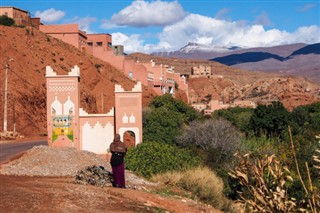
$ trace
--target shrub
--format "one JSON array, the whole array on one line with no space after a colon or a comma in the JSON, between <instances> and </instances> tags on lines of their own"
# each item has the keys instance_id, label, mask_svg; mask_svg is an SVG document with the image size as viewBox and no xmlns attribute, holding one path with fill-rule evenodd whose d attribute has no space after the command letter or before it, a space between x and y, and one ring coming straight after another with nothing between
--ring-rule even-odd
<instances>
[{"instance_id":1,"label":"shrub","mask_svg":"<svg viewBox=\"0 0 320 213\"><path fill-rule=\"evenodd\" d=\"M97 68L98 69L102 67L102 64L94 64L95 68Z\"/></svg>"},{"instance_id":2,"label":"shrub","mask_svg":"<svg viewBox=\"0 0 320 213\"><path fill-rule=\"evenodd\" d=\"M236 129L231 123L226 120L222 119L213 120L213 119L202 121L195 121L191 123L185 129L183 133L178 139L178 144L185 146L196 146L204 150L208 158L208 163L214 166L222 165L226 162L231 162L232 156L236 151L240 144L240 137L239 133Z\"/></svg>"},{"instance_id":3,"label":"shrub","mask_svg":"<svg viewBox=\"0 0 320 213\"><path fill-rule=\"evenodd\" d=\"M296 202L294 198L289 199L288 196L287 186L289 182L293 182L293 180L288 169L282 165L278 159L274 155L256 159L247 154L243 155L237 154L239 164L230 172L230 176L238 180L245 189L240 195L240 202L247 206L255 212L293 212L298 210L296 207Z\"/></svg>"},{"instance_id":4,"label":"shrub","mask_svg":"<svg viewBox=\"0 0 320 213\"><path fill-rule=\"evenodd\" d=\"M0 18L0 25L9 26L13 26L15 23L14 19L11 18L7 16L3 15L1 15Z\"/></svg>"},{"instance_id":5,"label":"shrub","mask_svg":"<svg viewBox=\"0 0 320 213\"><path fill-rule=\"evenodd\" d=\"M179 172L175 171L165 173L154 176L152 180L163 183L169 185L182 187L186 190L190 191L198 198L203 201L212 205L216 208L228 210L229 202L223 194L223 186L224 188L223 182L221 178L217 176L215 172L206 167L196 167L198 168L187 169L189 170Z\"/></svg>"},{"instance_id":6,"label":"shrub","mask_svg":"<svg viewBox=\"0 0 320 213\"><path fill-rule=\"evenodd\" d=\"M125 161L126 168L143 176L148 178L155 174L162 173L167 171L176 170L182 170L194 166L199 165L199 159L191 154L188 150L176 147L177 146L162 143L154 142L145 142L143 143L136 146L138 147L130 148L128 151L126 156Z\"/></svg>"}]
</instances>

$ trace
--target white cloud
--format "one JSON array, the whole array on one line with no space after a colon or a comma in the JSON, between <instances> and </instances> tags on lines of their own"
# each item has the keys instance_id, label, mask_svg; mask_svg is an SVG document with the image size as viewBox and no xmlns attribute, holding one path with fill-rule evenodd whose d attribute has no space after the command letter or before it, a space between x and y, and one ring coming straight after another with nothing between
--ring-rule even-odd
<instances>
[{"instance_id":1,"label":"white cloud","mask_svg":"<svg viewBox=\"0 0 320 213\"><path fill-rule=\"evenodd\" d=\"M77 23L79 25L79 29L83 31L84 31L89 34L92 33L96 33L90 29L90 24L96 22L97 20L96 18L87 16L87 17L82 18L76 17L74 17L72 21L69 22L73 23Z\"/></svg>"},{"instance_id":2,"label":"white cloud","mask_svg":"<svg viewBox=\"0 0 320 213\"><path fill-rule=\"evenodd\" d=\"M124 47L124 51L127 52L145 52L145 48L143 46L143 41L144 40L140 39L140 35L136 34L131 34L133 35L128 36L122 33L118 32L119 33L112 33L112 41L113 45L123 45Z\"/></svg>"},{"instance_id":3,"label":"white cloud","mask_svg":"<svg viewBox=\"0 0 320 213\"><path fill-rule=\"evenodd\" d=\"M285 44L300 43L316 43L320 42L320 27L315 25L311 26L300 27L296 31L291 33L283 30L275 29L266 30L261 24L250 25L242 21L226 21L195 14L190 14L182 20L174 24L164 27L162 31L159 35L159 42L156 44L146 44L142 38L138 34L131 35L115 34L112 35L118 35L117 42L124 45L126 52L142 52L149 53L157 51L172 51L177 50L184 46L189 42L193 42L213 46L238 46L246 48L255 47L265 47ZM115 36L113 36L113 40L115 40Z\"/></svg>"},{"instance_id":4,"label":"white cloud","mask_svg":"<svg viewBox=\"0 0 320 213\"><path fill-rule=\"evenodd\" d=\"M159 37L161 43L168 43L166 50L177 50L189 42L196 42L207 45L216 46L236 46L247 47L270 46L285 44L302 42L305 43L313 43L320 42L320 29L318 26L302 27L292 33L286 31L282 31L277 29L265 30L262 25L249 25L241 21L237 22L233 21L218 20L213 18L194 14L190 14L186 18L179 22L169 26L165 27Z\"/></svg>"},{"instance_id":5,"label":"white cloud","mask_svg":"<svg viewBox=\"0 0 320 213\"><path fill-rule=\"evenodd\" d=\"M51 8L43 11L36 11L35 15L36 17L40 17L40 20L46 23L52 23L57 21L64 17L65 13L65 12L58 10L53 9L55 8Z\"/></svg>"},{"instance_id":6,"label":"white cloud","mask_svg":"<svg viewBox=\"0 0 320 213\"><path fill-rule=\"evenodd\" d=\"M118 13L113 15L110 20L104 20L104 24L101 27L105 29L109 29L116 26L132 26L136 27L157 26L165 26L176 22L182 19L186 16L186 12L185 12L180 4L176 1L170 2L166 2L158 0L157 1L147 2L143 0L138 0L140 1L135 1L129 6L125 8Z\"/></svg>"}]
</instances>

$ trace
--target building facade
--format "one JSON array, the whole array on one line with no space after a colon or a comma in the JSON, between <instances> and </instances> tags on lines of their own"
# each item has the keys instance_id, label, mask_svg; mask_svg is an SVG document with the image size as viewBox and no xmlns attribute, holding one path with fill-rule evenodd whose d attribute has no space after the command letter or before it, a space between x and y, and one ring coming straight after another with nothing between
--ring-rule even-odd
<instances>
[{"instance_id":1,"label":"building facade","mask_svg":"<svg viewBox=\"0 0 320 213\"><path fill-rule=\"evenodd\" d=\"M0 9L0 16L4 15L5 16L12 18L15 22L16 25L29 26L35 27L35 28L39 29L40 22L40 18L31 18L29 12L15 7L11 7L1 6Z\"/></svg>"},{"instance_id":2,"label":"building facade","mask_svg":"<svg viewBox=\"0 0 320 213\"><path fill-rule=\"evenodd\" d=\"M40 30L49 35L59 39L76 47L104 61L109 63L116 68L124 73L126 76L134 81L141 81L144 86L154 89L158 96L168 92L174 96L177 85L179 85L179 89L185 91L188 97L188 86L185 78L178 73L175 73L174 67L172 67L165 65L156 65L154 61L147 63L140 63L133 60L129 60L125 58L123 46L119 45L112 45L112 36L109 34L87 34L79 29L78 24L71 24L65 25L41 25Z\"/></svg>"},{"instance_id":3,"label":"building facade","mask_svg":"<svg viewBox=\"0 0 320 213\"><path fill-rule=\"evenodd\" d=\"M110 110L108 114L89 114L80 107L80 69L76 66L66 75L57 75L50 66L46 66L47 97L47 118L48 140L49 146L58 147L73 147L79 150L85 150L93 152L97 154L104 154L108 153L108 149L116 133L120 134L122 140L126 132L129 132L135 136L135 145L142 143L142 91L141 82L138 82L131 91L126 91L119 85L115 85L115 100L116 106Z\"/></svg>"}]
</instances>

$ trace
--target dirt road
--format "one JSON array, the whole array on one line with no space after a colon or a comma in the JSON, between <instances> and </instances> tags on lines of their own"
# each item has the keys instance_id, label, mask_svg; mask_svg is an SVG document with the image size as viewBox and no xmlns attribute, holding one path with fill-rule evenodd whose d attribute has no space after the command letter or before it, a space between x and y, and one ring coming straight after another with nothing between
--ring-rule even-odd
<instances>
[{"instance_id":1,"label":"dirt road","mask_svg":"<svg viewBox=\"0 0 320 213\"><path fill-rule=\"evenodd\" d=\"M36 177L10 176L4 175L0 175L1 190L0 191L0 208L1 212L10 212L14 213L27 212L167 212L179 212L183 213L190 212L219 212L211 207L185 198L177 197L165 197L151 191L158 191L159 187L152 187L144 190L124 189L108 187L101 188L96 186L75 184L73 178L62 177L60 178Z\"/></svg>"}]
</instances>

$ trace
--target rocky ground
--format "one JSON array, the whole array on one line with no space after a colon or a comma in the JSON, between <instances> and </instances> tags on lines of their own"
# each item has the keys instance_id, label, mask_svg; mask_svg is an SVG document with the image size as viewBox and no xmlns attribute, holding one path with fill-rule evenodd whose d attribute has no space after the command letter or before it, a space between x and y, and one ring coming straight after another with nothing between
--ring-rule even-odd
<instances>
[{"instance_id":1,"label":"rocky ground","mask_svg":"<svg viewBox=\"0 0 320 213\"><path fill-rule=\"evenodd\" d=\"M110 183L103 187L91 185L75 184L75 177L77 172L91 165L103 166L108 171L112 171L108 162L103 158L92 153L84 151L80 151L70 148L57 149L45 146L39 146L28 151L20 157L5 164L1 164L0 175L0 209L9 212L119 212L221 212L210 206L180 195L183 194L189 194L178 189L170 189L170 193L166 193L168 190L165 186L145 180L126 170L126 175L127 189L113 188Z\"/></svg>"}]
</instances>

